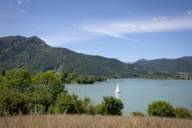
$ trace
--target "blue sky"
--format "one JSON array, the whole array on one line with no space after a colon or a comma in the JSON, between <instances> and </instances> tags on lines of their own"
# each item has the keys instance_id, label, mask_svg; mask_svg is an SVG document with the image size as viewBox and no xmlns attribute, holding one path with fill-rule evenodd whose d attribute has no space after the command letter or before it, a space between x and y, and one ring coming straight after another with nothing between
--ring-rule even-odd
<instances>
[{"instance_id":1,"label":"blue sky","mask_svg":"<svg viewBox=\"0 0 192 128\"><path fill-rule=\"evenodd\" d=\"M16 35L31 36L35 35L38 36L47 42L51 46L68 48L75 51L95 55L101 55L106 57L115 58L125 62L133 62L142 58L150 59L161 58L175 58L183 56L192 56L192 0L0 0L0 36Z\"/></svg>"}]
</instances>

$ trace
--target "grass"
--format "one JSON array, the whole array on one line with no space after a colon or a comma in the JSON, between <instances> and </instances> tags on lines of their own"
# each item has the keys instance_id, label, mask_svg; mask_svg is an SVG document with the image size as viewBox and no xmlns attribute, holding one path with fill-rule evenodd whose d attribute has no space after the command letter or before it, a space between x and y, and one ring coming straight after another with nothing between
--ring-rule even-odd
<instances>
[{"instance_id":1,"label":"grass","mask_svg":"<svg viewBox=\"0 0 192 128\"><path fill-rule=\"evenodd\" d=\"M20 116L4 117L0 117L0 128L192 128L192 120L186 119L174 119L168 118L148 117L135 117L115 116L102 116L96 115L98 116L80 115L28 115L26 116Z\"/></svg>"}]
</instances>

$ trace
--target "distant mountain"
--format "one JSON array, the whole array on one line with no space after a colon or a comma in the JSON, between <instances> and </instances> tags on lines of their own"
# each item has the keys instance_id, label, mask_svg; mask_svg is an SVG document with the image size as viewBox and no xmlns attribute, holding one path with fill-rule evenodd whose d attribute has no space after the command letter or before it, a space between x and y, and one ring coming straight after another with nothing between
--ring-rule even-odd
<instances>
[{"instance_id":1,"label":"distant mountain","mask_svg":"<svg viewBox=\"0 0 192 128\"><path fill-rule=\"evenodd\" d=\"M163 58L163 59L147 60L143 59L136 61L138 62L133 63L133 64L146 67L151 68L155 70L163 71L166 72L177 73L181 72L186 73L192 73L192 56L187 56L189 57L184 57L173 59L169 59Z\"/></svg>"},{"instance_id":2,"label":"distant mountain","mask_svg":"<svg viewBox=\"0 0 192 128\"><path fill-rule=\"evenodd\" d=\"M155 74L159 77L160 76L165 76L160 73L142 66L137 66L133 64L126 64L116 59L112 59L106 58L99 56L94 56L77 53L65 48L56 48L48 46L44 41L39 38L35 36L29 38L21 36L9 36L0 38L0 70L7 69L16 68L25 68L32 72L35 72L49 70L57 70L55 71L61 70L83 74L100 75L111 77L119 77L123 78L134 77L152 77L157 76L153 74Z\"/></svg>"}]
</instances>

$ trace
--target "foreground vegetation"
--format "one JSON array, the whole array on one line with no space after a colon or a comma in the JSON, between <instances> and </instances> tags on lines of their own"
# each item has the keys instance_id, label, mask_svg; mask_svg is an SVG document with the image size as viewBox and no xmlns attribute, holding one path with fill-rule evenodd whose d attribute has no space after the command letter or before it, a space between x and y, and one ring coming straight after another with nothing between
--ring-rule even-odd
<instances>
[{"instance_id":1,"label":"foreground vegetation","mask_svg":"<svg viewBox=\"0 0 192 128\"><path fill-rule=\"evenodd\" d=\"M80 115L29 115L27 116L4 117L0 117L0 128L191 128L192 124L192 120L186 119L175 119L169 118L149 117L135 117L115 116L100 116Z\"/></svg>"},{"instance_id":2,"label":"foreground vegetation","mask_svg":"<svg viewBox=\"0 0 192 128\"><path fill-rule=\"evenodd\" d=\"M51 71L41 72L33 75L23 69L14 69L7 72L3 72L0 76L0 116L18 115L35 114L50 114L48 113L56 114L60 113L61 114L89 114L94 115L98 114L103 115L122 115L122 111L124 106L121 100L110 96L103 97L103 101L96 105L92 105L89 98L80 99L78 96L69 94L65 89L64 83L68 82L72 82L75 80L79 80L79 76L75 74L67 74L63 72L59 73ZM188 118L192 117L191 111L185 108L175 108L167 102L163 101L155 101L149 105L148 110L148 115L151 116L171 117ZM146 116L140 112L133 112L132 115Z\"/></svg>"},{"instance_id":3,"label":"foreground vegetation","mask_svg":"<svg viewBox=\"0 0 192 128\"><path fill-rule=\"evenodd\" d=\"M65 89L64 84L66 80L71 82L73 80L78 80L77 75L59 74L52 71L41 72L34 75L32 75L24 69L14 69L7 72L2 73L0 76L0 115L3 116L12 115L16 115L20 114L24 115L32 113L36 114L57 113L61 113L80 114L84 113L89 114L103 114L120 115L122 114L123 104L120 99L116 99L113 97L104 97L103 101L99 104L95 106L92 105L89 98L80 99L78 96L69 94Z\"/></svg>"}]
</instances>

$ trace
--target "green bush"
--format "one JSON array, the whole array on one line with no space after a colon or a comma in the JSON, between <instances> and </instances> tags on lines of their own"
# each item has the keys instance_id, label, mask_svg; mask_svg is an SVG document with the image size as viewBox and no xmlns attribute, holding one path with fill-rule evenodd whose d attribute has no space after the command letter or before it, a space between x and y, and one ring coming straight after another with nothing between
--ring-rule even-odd
<instances>
[{"instance_id":1,"label":"green bush","mask_svg":"<svg viewBox=\"0 0 192 128\"><path fill-rule=\"evenodd\" d=\"M32 80L33 84L34 85L46 87L51 94L53 94L53 96L55 97L55 101L57 96L57 95L65 91L64 89L65 89L64 87L61 79L60 76L52 71L47 71L45 72L40 72L34 76Z\"/></svg>"},{"instance_id":2,"label":"green bush","mask_svg":"<svg viewBox=\"0 0 192 128\"><path fill-rule=\"evenodd\" d=\"M94 109L95 113L98 114L104 115L105 114L103 105L101 104L97 104Z\"/></svg>"},{"instance_id":3,"label":"green bush","mask_svg":"<svg viewBox=\"0 0 192 128\"><path fill-rule=\"evenodd\" d=\"M29 94L32 92L31 80L31 76L26 70L22 69L12 69L5 74L1 76L0 77L0 115L9 115L24 114L28 114L31 110L32 104L32 100Z\"/></svg>"},{"instance_id":4,"label":"green bush","mask_svg":"<svg viewBox=\"0 0 192 128\"><path fill-rule=\"evenodd\" d=\"M3 86L5 86L16 91L20 91L22 93L28 93L32 91L31 80L31 76L27 70L21 69L11 69L13 70L9 70L4 77Z\"/></svg>"},{"instance_id":5,"label":"green bush","mask_svg":"<svg viewBox=\"0 0 192 128\"><path fill-rule=\"evenodd\" d=\"M82 100L82 104L84 111L84 113L94 115L95 114L95 110L93 105L91 103L89 98L87 97L86 97Z\"/></svg>"},{"instance_id":6,"label":"green bush","mask_svg":"<svg viewBox=\"0 0 192 128\"><path fill-rule=\"evenodd\" d=\"M19 92L10 90L6 88L4 88L0 90L0 114L1 116L10 115L24 114L28 114L30 112L31 102L30 98L26 95Z\"/></svg>"},{"instance_id":7,"label":"green bush","mask_svg":"<svg viewBox=\"0 0 192 128\"><path fill-rule=\"evenodd\" d=\"M36 85L35 87L34 85L34 90L31 94L31 98L33 99L33 111L36 113L46 113L50 105L55 103L55 99L52 93L49 92L48 88L47 88L44 86Z\"/></svg>"},{"instance_id":8,"label":"green bush","mask_svg":"<svg viewBox=\"0 0 192 128\"><path fill-rule=\"evenodd\" d=\"M170 103L163 101L154 101L156 102L152 102L148 107L148 113L150 116L154 116L169 117L175 117L174 109L172 105L170 105Z\"/></svg>"},{"instance_id":9,"label":"green bush","mask_svg":"<svg viewBox=\"0 0 192 128\"><path fill-rule=\"evenodd\" d=\"M84 113L85 111L82 105L82 101L79 99L78 98L76 95L70 95L66 93L62 93L62 94L58 96L55 106L58 113L68 113L73 114L77 113L81 114L79 113Z\"/></svg>"},{"instance_id":10,"label":"green bush","mask_svg":"<svg viewBox=\"0 0 192 128\"><path fill-rule=\"evenodd\" d=\"M50 114L57 114L58 112L57 107L56 109L55 105L51 104L49 107L48 112Z\"/></svg>"},{"instance_id":11,"label":"green bush","mask_svg":"<svg viewBox=\"0 0 192 128\"><path fill-rule=\"evenodd\" d=\"M175 108L175 111L176 117L181 118L190 118L191 116L190 110L189 110L185 108Z\"/></svg>"},{"instance_id":12,"label":"green bush","mask_svg":"<svg viewBox=\"0 0 192 128\"><path fill-rule=\"evenodd\" d=\"M123 105L122 101L119 99L117 99L111 96L105 96L107 97L103 97L103 99L102 103L97 105L95 108L97 114L108 115L122 115L122 110L124 106Z\"/></svg>"}]
</instances>

